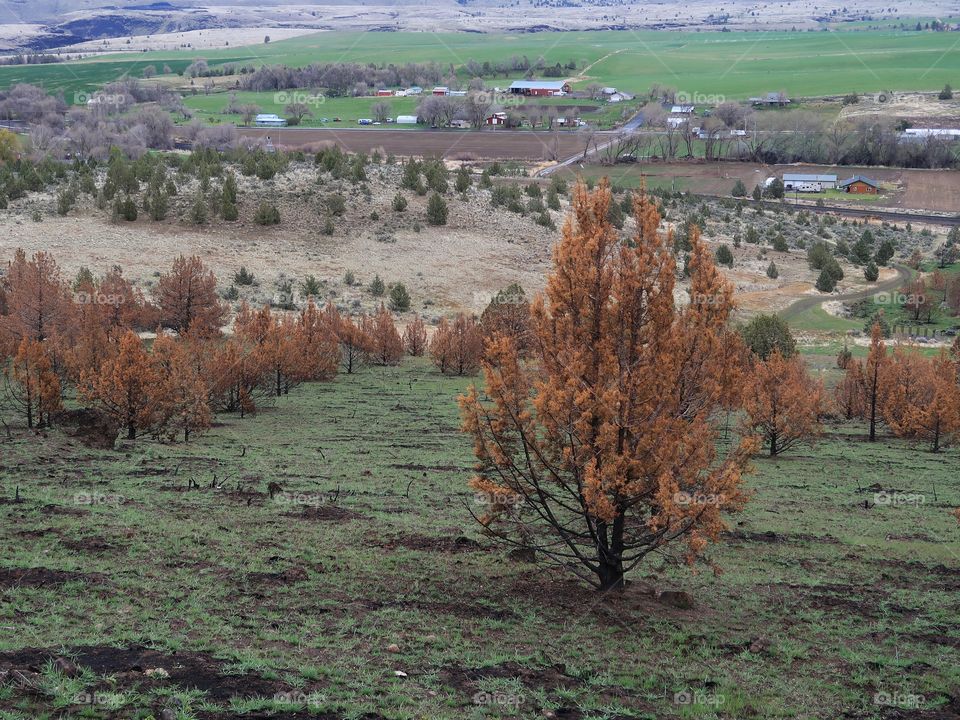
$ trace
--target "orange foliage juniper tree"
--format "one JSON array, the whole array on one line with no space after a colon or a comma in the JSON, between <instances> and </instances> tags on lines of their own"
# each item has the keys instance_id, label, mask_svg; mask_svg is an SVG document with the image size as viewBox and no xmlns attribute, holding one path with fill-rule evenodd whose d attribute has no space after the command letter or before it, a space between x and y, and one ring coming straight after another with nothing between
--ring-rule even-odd
<instances>
[{"instance_id":1,"label":"orange foliage juniper tree","mask_svg":"<svg viewBox=\"0 0 960 720\"><path fill-rule=\"evenodd\" d=\"M513 338L502 335L489 343L483 363L486 402L475 386L460 398L464 430L473 436L479 471L470 484L490 499L490 512L481 520L493 531L497 519L517 526L519 541L497 530L503 540L531 547L601 589L622 588L625 575L649 554L684 537L690 562L723 530L722 512L739 509L745 500L740 479L758 442L754 436L744 437L719 459L711 415L721 407L725 394L722 368L733 289L722 279L695 231L691 236L692 303L680 310L674 303L675 266L671 238L658 232L660 218L654 205L643 195L634 202L638 230L631 242L621 241L607 214L612 197L607 182L590 194L581 182L574 193L573 212L554 251L554 268L547 282L546 297L537 297L531 308L531 362L523 363Z\"/></svg>"},{"instance_id":2,"label":"orange foliage juniper tree","mask_svg":"<svg viewBox=\"0 0 960 720\"><path fill-rule=\"evenodd\" d=\"M764 440L771 458L801 442L813 442L821 431L820 420L823 390L822 382L812 380L799 354L785 359L777 349L765 360L756 357L752 371L747 378L743 394L744 424L748 432L759 434Z\"/></svg>"},{"instance_id":3,"label":"orange foliage juniper tree","mask_svg":"<svg viewBox=\"0 0 960 720\"><path fill-rule=\"evenodd\" d=\"M4 371L7 384L7 393L13 405L23 413L26 419L28 428L41 427L50 424L51 416L62 408L60 378L54 370L44 342L24 337L20 342L17 353L12 362Z\"/></svg>"},{"instance_id":4,"label":"orange foliage juniper tree","mask_svg":"<svg viewBox=\"0 0 960 720\"><path fill-rule=\"evenodd\" d=\"M403 335L404 346L408 354L414 357L418 357L423 355L427 346L427 333L424 321L419 315L415 315L414 319L406 326Z\"/></svg>"},{"instance_id":5,"label":"orange foliage juniper tree","mask_svg":"<svg viewBox=\"0 0 960 720\"><path fill-rule=\"evenodd\" d=\"M463 313L459 313L451 324L442 318L430 342L430 353L436 367L444 374L467 375L474 374L479 368L484 349L484 339L481 329L474 318Z\"/></svg>"},{"instance_id":6,"label":"orange foliage juniper tree","mask_svg":"<svg viewBox=\"0 0 960 720\"><path fill-rule=\"evenodd\" d=\"M367 333L369 338L370 348L369 356L375 365L398 365L403 354L403 341L397 329L392 315L382 302L380 309L369 321L367 325Z\"/></svg>"},{"instance_id":7,"label":"orange foliage juniper tree","mask_svg":"<svg viewBox=\"0 0 960 720\"><path fill-rule=\"evenodd\" d=\"M938 452L942 446L952 444L960 432L960 387L956 380L956 367L944 351L936 357L928 359L915 354L896 354L893 359L891 375L895 377L883 411L888 424L896 435L928 443L932 452Z\"/></svg>"},{"instance_id":8,"label":"orange foliage juniper tree","mask_svg":"<svg viewBox=\"0 0 960 720\"><path fill-rule=\"evenodd\" d=\"M875 441L877 426L883 422L882 411L886 389L885 384L888 375L887 371L890 364L890 359L887 354L880 323L874 323L871 332L871 346L864 366L862 378L862 394L861 417L869 423L869 441Z\"/></svg>"},{"instance_id":9,"label":"orange foliage juniper tree","mask_svg":"<svg viewBox=\"0 0 960 720\"><path fill-rule=\"evenodd\" d=\"M226 311L216 292L216 277L203 263L198 256L185 257L181 255L174 261L171 272L161 275L158 281L156 292L162 324L182 334L192 327L216 334L223 323Z\"/></svg>"},{"instance_id":10,"label":"orange foliage juniper tree","mask_svg":"<svg viewBox=\"0 0 960 720\"><path fill-rule=\"evenodd\" d=\"M80 394L83 399L93 402L115 418L125 428L129 439L134 439L138 431L150 427L155 407L155 392L159 379L150 357L138 336L132 331L127 331L121 338L116 356L103 364L98 372L88 371L83 374L80 387Z\"/></svg>"}]
</instances>

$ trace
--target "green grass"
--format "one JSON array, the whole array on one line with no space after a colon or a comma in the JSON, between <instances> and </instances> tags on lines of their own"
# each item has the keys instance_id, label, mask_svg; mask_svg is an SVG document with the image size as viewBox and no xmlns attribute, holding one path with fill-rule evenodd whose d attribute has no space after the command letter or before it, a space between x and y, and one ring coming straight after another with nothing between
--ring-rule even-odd
<instances>
[{"instance_id":1,"label":"green grass","mask_svg":"<svg viewBox=\"0 0 960 720\"><path fill-rule=\"evenodd\" d=\"M87 450L53 431L46 437L14 425L11 439L0 439L2 568L43 568L77 573L65 582L5 587L0 610L0 668L6 651L29 647L61 651L86 644L153 648L144 669L160 666L173 675L168 679L124 670L68 678L49 666L36 677L36 690L0 685L3 718L82 717L72 699L78 691L109 693L109 703L85 709L83 718L142 718L177 699L180 720L233 717L232 712L296 710L354 718L543 718L544 710L579 709L583 718L837 718L844 714L880 720L891 710L874 702L876 692L922 695L926 707L941 706L960 681L956 545L960 532L948 509L960 505L960 489L951 481L957 450L935 456L888 437L868 445L860 425L831 426L816 448L799 448L777 459L758 458L750 479L751 502L731 523L735 534L709 552L724 574L693 573L666 555L649 559L636 574L658 587L688 590L698 601L694 611L672 610L630 589L621 597L601 599L560 571L513 561L486 540L470 517L471 442L459 433L455 397L469 381L440 377L426 362L406 360L400 368L370 368L327 384L304 385L252 418L222 417L210 433L187 445L138 440L111 451ZM317 497L326 519L307 519L302 506L270 500L261 494L272 480L291 493ZM188 689L206 675L185 669L200 657L219 683L205 691ZM97 493L105 502L76 505L75 493ZM872 506L881 490L898 502ZM676 693L690 693L693 705L674 704ZM277 691L304 695L281 700ZM477 706L475 697L500 701ZM22 503L10 502L19 485Z\"/></svg>"},{"instance_id":2,"label":"green grass","mask_svg":"<svg viewBox=\"0 0 960 720\"><path fill-rule=\"evenodd\" d=\"M302 65L314 62L341 61L379 64L432 61L460 66L468 59L496 62L513 55L543 56L548 63L576 61L579 68L596 62L589 72L589 80L641 93L657 82L690 93L741 99L768 91L784 90L793 97L889 90L937 90L956 79L960 56L953 51L953 34L878 30L854 32L707 32L617 31L486 35L463 33L321 33L245 47L111 55L64 64L0 67L0 88L19 82L41 83L52 92L63 91L70 102L74 92L87 91L127 74L139 76L145 66L169 64L176 73L198 56L206 57L212 66L227 62ZM490 81L504 85L512 76Z\"/></svg>"}]
</instances>

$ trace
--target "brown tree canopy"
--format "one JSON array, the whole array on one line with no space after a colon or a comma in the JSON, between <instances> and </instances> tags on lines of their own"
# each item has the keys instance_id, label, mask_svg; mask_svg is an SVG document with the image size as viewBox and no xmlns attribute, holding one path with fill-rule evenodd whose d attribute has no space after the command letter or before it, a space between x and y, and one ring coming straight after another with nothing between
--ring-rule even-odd
<instances>
[{"instance_id":1,"label":"brown tree canopy","mask_svg":"<svg viewBox=\"0 0 960 720\"><path fill-rule=\"evenodd\" d=\"M381 302L380 310L369 320L367 331L370 348L369 354L372 362L377 365L398 365L403 354L403 341L397 329L392 315Z\"/></svg>"},{"instance_id":2,"label":"brown tree canopy","mask_svg":"<svg viewBox=\"0 0 960 720\"><path fill-rule=\"evenodd\" d=\"M197 330L213 334L218 333L225 320L226 309L220 301L216 291L216 277L203 263L198 256L186 257L182 255L174 261L171 271L160 276L156 291L156 297L160 310L160 318L163 325L182 333L192 326L196 326Z\"/></svg>"},{"instance_id":3,"label":"brown tree canopy","mask_svg":"<svg viewBox=\"0 0 960 720\"><path fill-rule=\"evenodd\" d=\"M611 195L607 182L590 194L581 182L574 192L572 216L565 223L544 296L533 301L531 329L535 339L529 363L522 362L513 339L502 336L489 345L483 365L487 403L475 387L460 399L465 431L473 436L479 471L471 485L490 499L490 511L483 521L494 531L496 521L507 523L497 536L531 547L603 589L623 587L624 575L651 553L680 538L685 538L690 561L725 528L721 513L738 509L745 500L740 478L758 444L755 437L745 438L719 459L711 415L721 407L725 391L721 367L727 341L732 289L717 272L707 248L692 234L693 303L681 309L674 304L675 263L671 238L658 232L660 218L654 205L644 195L635 199L636 234L623 242L607 218Z\"/></svg>"},{"instance_id":4,"label":"brown tree canopy","mask_svg":"<svg viewBox=\"0 0 960 720\"><path fill-rule=\"evenodd\" d=\"M414 319L407 325L404 331L403 337L405 348L408 354L414 357L418 357L423 355L427 346L427 333L424 321L419 315L415 315Z\"/></svg>"},{"instance_id":5,"label":"brown tree canopy","mask_svg":"<svg viewBox=\"0 0 960 720\"><path fill-rule=\"evenodd\" d=\"M530 331L530 306L522 287L518 284L514 283L496 294L481 315L480 324L484 337L488 340L500 335L509 335L513 337L515 345L523 357L527 355L532 338Z\"/></svg>"},{"instance_id":6,"label":"brown tree canopy","mask_svg":"<svg viewBox=\"0 0 960 720\"><path fill-rule=\"evenodd\" d=\"M813 442L821 432L820 417L822 410L822 383L811 378L800 355L785 358L775 349L766 361L756 357L753 367L746 380L743 396L743 408L746 416L744 422L747 431L763 437L771 458L801 442Z\"/></svg>"},{"instance_id":7,"label":"brown tree canopy","mask_svg":"<svg viewBox=\"0 0 960 720\"><path fill-rule=\"evenodd\" d=\"M888 426L896 435L929 444L931 451L937 452L944 446L952 444L960 432L960 386L957 382L955 365L946 353L942 351L936 358L926 358L917 354L898 351L894 355L888 367L887 391L884 397L883 414Z\"/></svg>"},{"instance_id":8,"label":"brown tree canopy","mask_svg":"<svg viewBox=\"0 0 960 720\"><path fill-rule=\"evenodd\" d=\"M477 372L484 349L484 337L475 319L463 313L459 313L452 323L442 319L432 337L429 346L431 357L435 365L442 373L458 375L471 375Z\"/></svg>"}]
</instances>

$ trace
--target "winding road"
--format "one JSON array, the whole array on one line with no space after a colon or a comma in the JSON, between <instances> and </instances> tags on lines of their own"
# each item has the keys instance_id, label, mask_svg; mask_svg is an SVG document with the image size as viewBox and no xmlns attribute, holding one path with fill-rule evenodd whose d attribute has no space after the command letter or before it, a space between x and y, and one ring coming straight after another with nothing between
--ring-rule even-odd
<instances>
[{"instance_id":1,"label":"winding road","mask_svg":"<svg viewBox=\"0 0 960 720\"><path fill-rule=\"evenodd\" d=\"M827 301L841 301L846 302L863 300L882 292L897 290L910 280L912 273L911 269L906 266L897 264L893 266L897 271L897 276L877 283L871 287L857 292L835 295L803 297L799 299L777 314L783 319L788 320L807 310L822 304Z\"/></svg>"}]
</instances>

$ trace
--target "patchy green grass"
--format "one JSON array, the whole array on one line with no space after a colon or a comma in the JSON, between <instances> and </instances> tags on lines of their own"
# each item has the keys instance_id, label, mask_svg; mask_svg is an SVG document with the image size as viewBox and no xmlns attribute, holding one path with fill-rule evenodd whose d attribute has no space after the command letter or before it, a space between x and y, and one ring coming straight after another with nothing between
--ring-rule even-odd
<instances>
[{"instance_id":1,"label":"patchy green grass","mask_svg":"<svg viewBox=\"0 0 960 720\"><path fill-rule=\"evenodd\" d=\"M328 384L305 385L252 418L221 417L212 432L187 445L138 440L109 451L86 450L55 431L37 434L15 426L11 439L0 438L0 541L4 549L0 572L0 672L16 668L19 676L0 676L0 718L156 718L164 707L176 708L179 720L250 718L543 718L547 710L559 718L921 718L882 702L944 707L960 683L960 561L956 553L960 530L948 510L960 504L956 449L936 456L887 437L868 445L859 425L830 426L820 444L773 459L759 458L749 481L753 499L709 556L726 572L693 574L673 557L656 556L635 574L657 588L684 589L697 599L694 610L677 610L658 603L634 584L620 595L600 597L558 570L513 560L484 537L470 517L471 442L459 433L455 397L469 381L441 377L425 362L408 360L398 369L368 369ZM271 501L264 491L277 481L289 495ZM67 666L47 663L50 654L71 658Z\"/></svg>"}]
</instances>

